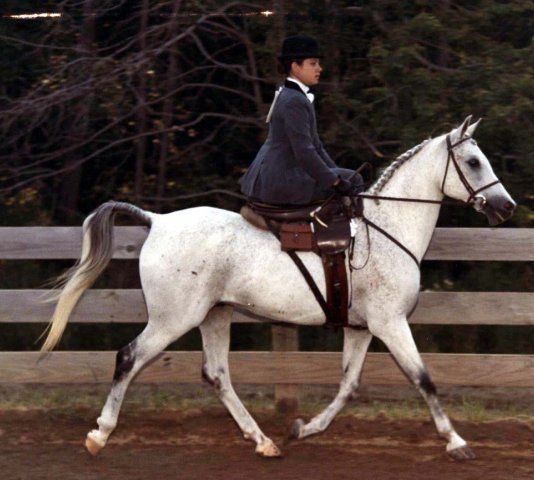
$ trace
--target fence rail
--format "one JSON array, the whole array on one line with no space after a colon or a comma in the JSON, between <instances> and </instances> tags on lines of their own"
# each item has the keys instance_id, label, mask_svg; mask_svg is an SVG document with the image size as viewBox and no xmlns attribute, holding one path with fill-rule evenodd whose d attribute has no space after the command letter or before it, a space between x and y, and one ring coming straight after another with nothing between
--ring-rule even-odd
<instances>
[{"instance_id":1,"label":"fence rail","mask_svg":"<svg viewBox=\"0 0 534 480\"><path fill-rule=\"evenodd\" d=\"M297 328L273 326L273 352L230 352L232 375L235 382L258 384L276 384L278 396L294 395L293 385L302 384L336 384L341 379L341 354L337 352L298 352ZM409 321L415 324L504 325L534 325L534 294L527 292L438 292L426 291L421 293L418 306ZM110 382L113 373L115 352L55 352L43 358L36 352L0 352L0 382L15 383L67 383ZM534 229L438 228L435 232L424 260L457 261L534 261ZM436 382L443 385L502 386L534 387L534 355L422 354ZM81 246L81 229L76 227L4 227L0 229L0 260L49 260L78 258ZM74 312L71 322L85 323L146 323L146 311L141 290L118 289L88 290ZM54 305L39 303L46 290L23 290L0 290L0 323L43 323L48 321ZM201 352L165 352L139 376L139 381L151 383L170 382L200 382ZM407 382L388 354L369 354L364 367L363 382L390 385ZM115 227L115 259L136 259L147 233L144 227ZM237 311L234 316L235 323L251 323L263 320Z\"/></svg>"},{"instance_id":2,"label":"fence rail","mask_svg":"<svg viewBox=\"0 0 534 480\"><path fill-rule=\"evenodd\" d=\"M416 324L501 325L534 325L534 295L527 292L437 292L425 291L420 294L418 306L410 318L410 323ZM74 323L144 323L148 320L142 291L137 289L91 289L86 292L77 306L69 322ZM9 323L40 323L49 322L54 305L41 303L48 290L0 290L0 322ZM267 320L236 311L233 318L234 323L255 323Z\"/></svg>"},{"instance_id":3,"label":"fence rail","mask_svg":"<svg viewBox=\"0 0 534 480\"><path fill-rule=\"evenodd\" d=\"M476 228L436 228L424 260L486 261L534 261L534 234L532 229ZM81 227L0 227L0 259L70 259L79 257L81 246ZM115 227L115 250L113 258L120 259L138 259L140 249L148 233L148 227Z\"/></svg>"},{"instance_id":4,"label":"fence rail","mask_svg":"<svg viewBox=\"0 0 534 480\"><path fill-rule=\"evenodd\" d=\"M335 352L257 351L253 352L233 351L230 355L230 369L234 383L297 385L319 385L338 384L341 378L341 353ZM12 383L109 383L113 375L115 352L106 351L94 352L53 352L40 361L38 352L0 352L2 381ZM436 383L442 385L499 386L534 387L534 355L429 354L422 354ZM135 380L146 383L197 383L200 379L202 352L192 351L181 351L164 353ZM407 382L389 354L381 353L369 353L365 363L362 381L369 384L386 385L396 385Z\"/></svg>"}]
</instances>

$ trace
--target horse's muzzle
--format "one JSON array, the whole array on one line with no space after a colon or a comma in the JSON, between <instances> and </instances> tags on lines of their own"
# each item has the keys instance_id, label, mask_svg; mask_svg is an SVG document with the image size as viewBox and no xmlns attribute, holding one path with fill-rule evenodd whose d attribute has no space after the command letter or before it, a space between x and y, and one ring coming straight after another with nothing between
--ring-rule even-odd
<instances>
[{"instance_id":1,"label":"horse's muzzle","mask_svg":"<svg viewBox=\"0 0 534 480\"><path fill-rule=\"evenodd\" d=\"M474 198L473 206L478 211L485 214L490 225L494 226L504 222L512 216L517 206L515 202L509 198L499 196L488 201L483 195L479 195Z\"/></svg>"}]
</instances>

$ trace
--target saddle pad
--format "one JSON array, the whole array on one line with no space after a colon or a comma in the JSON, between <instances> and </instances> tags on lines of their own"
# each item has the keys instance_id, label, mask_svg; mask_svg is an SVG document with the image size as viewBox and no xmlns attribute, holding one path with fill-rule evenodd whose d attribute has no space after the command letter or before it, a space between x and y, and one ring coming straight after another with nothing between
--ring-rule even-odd
<instances>
[{"instance_id":1,"label":"saddle pad","mask_svg":"<svg viewBox=\"0 0 534 480\"><path fill-rule=\"evenodd\" d=\"M285 251L290 250L309 251L313 249L314 245L314 240L312 230L310 224L302 222L304 223L281 223L279 232L281 244L281 249Z\"/></svg>"}]
</instances>

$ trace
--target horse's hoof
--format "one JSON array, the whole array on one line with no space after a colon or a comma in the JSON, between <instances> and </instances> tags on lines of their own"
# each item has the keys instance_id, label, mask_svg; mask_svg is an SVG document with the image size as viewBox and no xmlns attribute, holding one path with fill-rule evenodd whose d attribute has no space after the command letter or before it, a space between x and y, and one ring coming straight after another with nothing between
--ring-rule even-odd
<instances>
[{"instance_id":1,"label":"horse's hoof","mask_svg":"<svg viewBox=\"0 0 534 480\"><path fill-rule=\"evenodd\" d=\"M273 442L269 440L262 444L258 444L256 448L256 453L261 456L266 457L279 457L282 455L280 450Z\"/></svg>"},{"instance_id":2,"label":"horse's hoof","mask_svg":"<svg viewBox=\"0 0 534 480\"><path fill-rule=\"evenodd\" d=\"M291 428L290 434L290 438L293 439L299 439L303 428L305 426L305 422L301 419L299 418L294 421L294 422Z\"/></svg>"},{"instance_id":3,"label":"horse's hoof","mask_svg":"<svg viewBox=\"0 0 534 480\"><path fill-rule=\"evenodd\" d=\"M473 451L466 445L450 450L447 452L454 460L459 461L470 460L476 458L476 457Z\"/></svg>"},{"instance_id":4,"label":"horse's hoof","mask_svg":"<svg viewBox=\"0 0 534 480\"><path fill-rule=\"evenodd\" d=\"M94 456L102 449L105 445L99 442L95 437L91 431L87 436L85 442L85 446L89 453Z\"/></svg>"}]
</instances>

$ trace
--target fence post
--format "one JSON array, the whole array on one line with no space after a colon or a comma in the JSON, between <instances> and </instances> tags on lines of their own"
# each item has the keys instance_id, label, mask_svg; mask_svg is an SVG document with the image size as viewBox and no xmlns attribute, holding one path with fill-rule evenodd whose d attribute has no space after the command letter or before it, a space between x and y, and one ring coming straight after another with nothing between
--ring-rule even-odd
<instances>
[{"instance_id":1,"label":"fence post","mask_svg":"<svg viewBox=\"0 0 534 480\"><path fill-rule=\"evenodd\" d=\"M272 351L298 351L299 347L298 330L297 326L289 325L272 325ZM276 409L280 413L291 413L297 410L299 399L299 393L298 386L293 384L275 384L275 391L274 389Z\"/></svg>"}]
</instances>

